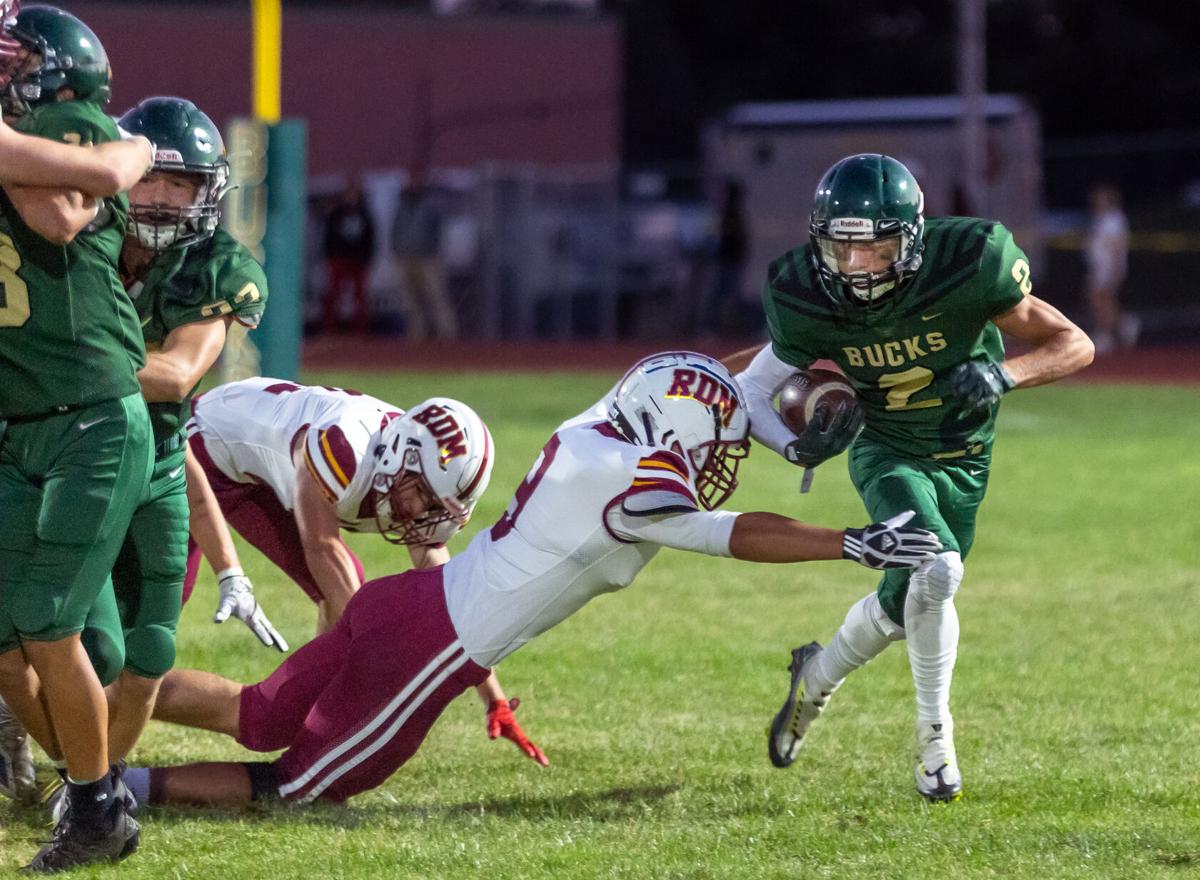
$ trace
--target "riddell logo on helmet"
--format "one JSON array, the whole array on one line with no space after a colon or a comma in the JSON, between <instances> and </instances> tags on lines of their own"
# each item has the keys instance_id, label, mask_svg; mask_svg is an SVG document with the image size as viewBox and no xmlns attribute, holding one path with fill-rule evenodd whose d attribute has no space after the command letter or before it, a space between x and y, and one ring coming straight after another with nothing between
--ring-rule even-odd
<instances>
[{"instance_id":1,"label":"riddell logo on helmet","mask_svg":"<svg viewBox=\"0 0 1200 880\"><path fill-rule=\"evenodd\" d=\"M170 162L182 164L184 160L182 155L178 150L160 149L155 152L155 162Z\"/></svg>"},{"instance_id":2,"label":"riddell logo on helmet","mask_svg":"<svg viewBox=\"0 0 1200 880\"><path fill-rule=\"evenodd\" d=\"M690 369L675 369L672 384L665 397L674 399L685 398L693 399L707 407L716 404L721 410L723 427L728 427L734 413L738 406L738 401L732 390L712 376Z\"/></svg>"},{"instance_id":3,"label":"riddell logo on helmet","mask_svg":"<svg viewBox=\"0 0 1200 880\"><path fill-rule=\"evenodd\" d=\"M425 426L433 435L439 444L439 463L444 468L451 460L468 452L464 433L451 412L438 405L432 405L412 415L413 420Z\"/></svg>"},{"instance_id":4,"label":"riddell logo on helmet","mask_svg":"<svg viewBox=\"0 0 1200 880\"><path fill-rule=\"evenodd\" d=\"M866 218L837 218L830 221L830 230L836 232L861 232L874 230L874 221Z\"/></svg>"}]
</instances>

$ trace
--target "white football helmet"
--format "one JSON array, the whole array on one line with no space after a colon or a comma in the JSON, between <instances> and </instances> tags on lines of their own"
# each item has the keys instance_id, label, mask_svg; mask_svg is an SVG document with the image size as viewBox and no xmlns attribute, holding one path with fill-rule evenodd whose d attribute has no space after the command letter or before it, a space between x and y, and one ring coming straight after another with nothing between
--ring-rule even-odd
<instances>
[{"instance_id":1,"label":"white football helmet","mask_svg":"<svg viewBox=\"0 0 1200 880\"><path fill-rule=\"evenodd\" d=\"M494 460L494 448L490 433L479 415L464 403L448 398L431 398L391 421L383 430L374 455L372 486L376 493L376 518L381 534L392 543L407 544L442 543L466 523L489 482ZM392 510L395 491L409 484L414 480L431 500L427 514L414 518Z\"/></svg>"},{"instance_id":2,"label":"white football helmet","mask_svg":"<svg viewBox=\"0 0 1200 880\"><path fill-rule=\"evenodd\" d=\"M673 450L685 458L691 470L699 502L711 511L727 500L737 486L736 469L749 450L749 423L738 386L729 371L717 360L699 353L682 351L656 354L637 362L617 385L608 404L608 420L631 442Z\"/></svg>"}]
</instances>

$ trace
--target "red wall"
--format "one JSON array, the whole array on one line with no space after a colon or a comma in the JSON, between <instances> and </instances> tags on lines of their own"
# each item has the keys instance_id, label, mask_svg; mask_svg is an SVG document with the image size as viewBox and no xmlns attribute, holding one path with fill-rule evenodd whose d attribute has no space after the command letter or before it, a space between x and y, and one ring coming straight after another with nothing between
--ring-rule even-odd
<instances>
[{"instance_id":1,"label":"red wall","mask_svg":"<svg viewBox=\"0 0 1200 880\"><path fill-rule=\"evenodd\" d=\"M620 150L622 31L615 19L444 18L374 9L348 10L289 8L285 5L283 45L283 114L309 119L310 174L408 165L419 157L421 119L435 119L431 166L469 166L488 160L564 165L618 162ZM114 96L108 110L118 114L147 94L173 94L191 98L223 127L230 116L249 114L251 107L251 43L249 2L232 6L197 1L194 6L158 4L70 3L61 4L88 22L104 43L114 68Z\"/></svg>"}]
</instances>

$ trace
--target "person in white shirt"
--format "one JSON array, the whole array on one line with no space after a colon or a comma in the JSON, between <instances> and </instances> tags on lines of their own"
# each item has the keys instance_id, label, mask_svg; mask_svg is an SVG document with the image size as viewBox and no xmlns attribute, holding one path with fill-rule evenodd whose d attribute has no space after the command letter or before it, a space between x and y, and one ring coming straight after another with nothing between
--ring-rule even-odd
<instances>
[{"instance_id":1,"label":"person in white shirt","mask_svg":"<svg viewBox=\"0 0 1200 880\"><path fill-rule=\"evenodd\" d=\"M251 750L287 749L274 763L210 763L127 771L126 780L143 803L241 804L264 797L338 802L382 783L415 752L446 705L466 688L479 683L495 664L602 593L627 587L662 546L764 563L848 558L873 568L912 567L932 558L942 546L933 533L904 527L908 515L861 529L821 529L769 512L738 514L717 509L735 490L737 467L749 450L749 426L737 384L720 362L692 352L667 352L639 361L600 404L561 425L549 439L501 519L444 566L369 581L351 600L337 627L300 649L263 682L247 686L193 670L174 671L164 683L155 718L229 734Z\"/></svg>"},{"instance_id":2,"label":"person in white shirt","mask_svg":"<svg viewBox=\"0 0 1200 880\"><path fill-rule=\"evenodd\" d=\"M1098 355L1111 352L1119 345L1124 348L1132 348L1136 342L1141 323L1133 313L1120 311L1119 294L1128 274L1129 224L1122 207L1120 191L1112 184L1100 183L1091 188L1089 198L1091 219L1086 242L1086 294L1092 322L1091 335Z\"/></svg>"}]
</instances>

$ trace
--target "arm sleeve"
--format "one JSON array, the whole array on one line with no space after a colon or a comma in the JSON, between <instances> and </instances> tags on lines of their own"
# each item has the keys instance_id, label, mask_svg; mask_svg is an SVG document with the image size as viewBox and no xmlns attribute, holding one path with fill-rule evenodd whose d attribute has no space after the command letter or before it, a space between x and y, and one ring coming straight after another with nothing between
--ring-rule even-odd
<instances>
[{"instance_id":1,"label":"arm sleeve","mask_svg":"<svg viewBox=\"0 0 1200 880\"><path fill-rule=\"evenodd\" d=\"M776 357L772 346L768 345L761 350L742 373L734 377L743 394L746 411L750 422L751 435L755 440L782 456L785 447L797 437L783 422L773 404L774 397L797 368Z\"/></svg>"},{"instance_id":2,"label":"arm sleeve","mask_svg":"<svg viewBox=\"0 0 1200 880\"><path fill-rule=\"evenodd\" d=\"M1031 271L1028 258L1021 248L1017 246L1010 231L1001 224L996 223L990 234L980 268L980 277L984 279L995 279L986 287L984 295L988 318L1003 314L1016 307L1026 294L1032 291Z\"/></svg>"},{"instance_id":3,"label":"arm sleeve","mask_svg":"<svg viewBox=\"0 0 1200 880\"><path fill-rule=\"evenodd\" d=\"M349 440L339 426L335 423L325 426L309 427L304 440L303 453L306 467L329 501L336 504L342 499L354 477L358 464L358 458Z\"/></svg>"},{"instance_id":4,"label":"arm sleeve","mask_svg":"<svg viewBox=\"0 0 1200 880\"><path fill-rule=\"evenodd\" d=\"M612 534L620 540L635 542L646 542L718 556L730 556L729 541L736 514L703 511L699 509L689 471L683 458L666 450L647 448L637 464L633 481L624 494L618 497L619 502L610 505L606 514L606 523Z\"/></svg>"},{"instance_id":5,"label":"arm sleeve","mask_svg":"<svg viewBox=\"0 0 1200 880\"><path fill-rule=\"evenodd\" d=\"M199 287L204 288L177 299L173 298L164 303L164 311L171 326L179 326L222 316L230 316L251 330L257 326L265 309L267 295L266 278L261 266L248 255L236 253L216 260L207 270Z\"/></svg>"},{"instance_id":6,"label":"arm sleeve","mask_svg":"<svg viewBox=\"0 0 1200 880\"><path fill-rule=\"evenodd\" d=\"M703 553L707 555L727 557L731 556L730 541L734 524L739 514L729 511L707 511L695 510L649 517L631 515L621 506L613 506L608 516L608 526L613 533L625 540L649 542L677 549Z\"/></svg>"}]
</instances>

